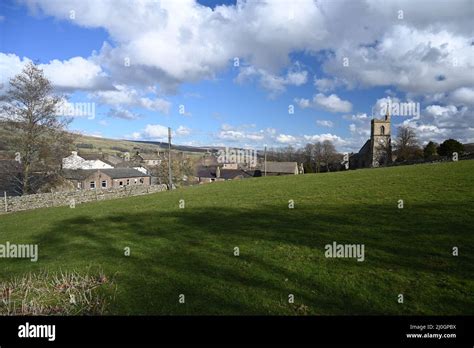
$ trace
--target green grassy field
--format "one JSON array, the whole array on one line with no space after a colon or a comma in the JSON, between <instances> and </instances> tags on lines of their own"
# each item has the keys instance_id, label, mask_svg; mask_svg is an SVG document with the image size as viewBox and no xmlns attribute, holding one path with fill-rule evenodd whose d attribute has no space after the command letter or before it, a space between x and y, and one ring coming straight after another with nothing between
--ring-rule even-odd
<instances>
[{"instance_id":1,"label":"green grassy field","mask_svg":"<svg viewBox=\"0 0 474 348\"><path fill-rule=\"evenodd\" d=\"M248 314L315 315L348 314L412 314L435 315L474 314L474 245L473 228L474 206L474 160L452 163L423 165L297 176L257 178L192 187L145 196L80 205L75 208L49 208L0 216L0 243L39 243L39 259L36 264L26 260L0 259L0 280L5 281L29 272L62 270L84 272L101 269L116 284L116 295L106 311L111 314ZM365 244L365 261L324 257L324 246L333 242ZM288 304L288 294L295 294L295 304ZM131 257L124 256L124 247L131 247ZM453 245L459 247L459 256L452 256ZM295 200L295 209L288 209L288 200ZM185 294L185 305L178 302L179 294ZM398 294L404 294L404 304L397 303ZM403 210L397 207L400 198L405 202ZM178 208L180 199L185 200L185 209ZM240 256L234 256L234 247L240 247Z\"/></svg>"}]
</instances>

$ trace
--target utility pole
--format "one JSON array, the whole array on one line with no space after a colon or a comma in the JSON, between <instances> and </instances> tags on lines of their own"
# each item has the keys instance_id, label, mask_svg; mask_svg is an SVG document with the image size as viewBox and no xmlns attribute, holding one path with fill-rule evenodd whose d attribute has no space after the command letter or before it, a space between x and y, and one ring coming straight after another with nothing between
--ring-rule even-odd
<instances>
[{"instance_id":1,"label":"utility pole","mask_svg":"<svg viewBox=\"0 0 474 348\"><path fill-rule=\"evenodd\" d=\"M169 181L169 190L172 190L172 176L171 157L171 129L172 128L168 127L168 163Z\"/></svg>"},{"instance_id":2,"label":"utility pole","mask_svg":"<svg viewBox=\"0 0 474 348\"><path fill-rule=\"evenodd\" d=\"M265 144L264 153L264 176L267 176L267 147Z\"/></svg>"}]
</instances>

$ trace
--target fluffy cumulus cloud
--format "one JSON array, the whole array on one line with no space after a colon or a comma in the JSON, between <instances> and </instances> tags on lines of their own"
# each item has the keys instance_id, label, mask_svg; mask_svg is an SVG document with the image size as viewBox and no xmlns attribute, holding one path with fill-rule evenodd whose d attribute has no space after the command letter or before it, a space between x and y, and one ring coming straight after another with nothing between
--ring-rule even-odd
<instances>
[{"instance_id":1,"label":"fluffy cumulus cloud","mask_svg":"<svg viewBox=\"0 0 474 348\"><path fill-rule=\"evenodd\" d=\"M272 147L291 146L300 147L309 142L321 142L327 140L331 141L340 151L345 150L351 144L341 137L331 133L307 135L303 134L292 134L272 128L269 128L257 130L253 125L232 126L225 124L222 126L217 138L224 141L230 141L235 147L261 147L265 146Z\"/></svg>"},{"instance_id":2,"label":"fluffy cumulus cloud","mask_svg":"<svg viewBox=\"0 0 474 348\"><path fill-rule=\"evenodd\" d=\"M123 108L121 107L118 107L114 108L110 108L108 112L107 111L107 116L112 118L116 118L128 120L135 120L139 119L143 116L139 114Z\"/></svg>"},{"instance_id":3,"label":"fluffy cumulus cloud","mask_svg":"<svg viewBox=\"0 0 474 348\"><path fill-rule=\"evenodd\" d=\"M332 121L326 120L317 120L316 123L321 126L326 127L330 127L330 128L334 126L334 123Z\"/></svg>"},{"instance_id":4,"label":"fluffy cumulus cloud","mask_svg":"<svg viewBox=\"0 0 474 348\"><path fill-rule=\"evenodd\" d=\"M321 93L317 93L319 94L314 95L312 100L307 99L303 98L295 98L294 102L295 101L299 107L303 108L315 107L319 107L331 112L350 112L352 109L352 104L348 101L343 100L336 95L337 94L332 94L327 96Z\"/></svg>"},{"instance_id":5,"label":"fluffy cumulus cloud","mask_svg":"<svg viewBox=\"0 0 474 348\"><path fill-rule=\"evenodd\" d=\"M458 103L465 105L467 105L474 106L474 88L462 87L455 90L451 93L450 98L453 102Z\"/></svg>"},{"instance_id":6,"label":"fluffy cumulus cloud","mask_svg":"<svg viewBox=\"0 0 474 348\"><path fill-rule=\"evenodd\" d=\"M434 104L426 107L422 112L420 117L415 117L404 120L398 125L409 126L415 130L421 143L425 144L430 141L440 142L449 138L454 138L462 142L467 143L474 142L474 115L473 110L466 106L444 105L438 105Z\"/></svg>"},{"instance_id":7,"label":"fluffy cumulus cloud","mask_svg":"<svg viewBox=\"0 0 474 348\"><path fill-rule=\"evenodd\" d=\"M171 106L170 102L162 98L157 97L151 98L145 96L135 89L122 85L116 85L113 90L98 91L90 95L91 98L96 100L100 103L113 106L128 107L136 107L158 112L168 114Z\"/></svg>"},{"instance_id":8,"label":"fluffy cumulus cloud","mask_svg":"<svg viewBox=\"0 0 474 348\"><path fill-rule=\"evenodd\" d=\"M176 129L176 134L180 136L186 136L191 134L191 129L185 126L181 126L183 125L179 126L177 130Z\"/></svg>"},{"instance_id":9,"label":"fluffy cumulus cloud","mask_svg":"<svg viewBox=\"0 0 474 348\"><path fill-rule=\"evenodd\" d=\"M108 77L99 64L91 60L86 59L82 57L75 57L62 61L56 59L44 64L39 64L39 68L43 70L45 75L52 83L55 88L60 91L70 92L80 90L105 90L113 88ZM0 82L5 86L10 78L21 72L24 66L31 61L28 57L21 58L14 54L0 53Z\"/></svg>"},{"instance_id":10,"label":"fluffy cumulus cloud","mask_svg":"<svg viewBox=\"0 0 474 348\"><path fill-rule=\"evenodd\" d=\"M297 138L295 136L291 135L284 134L280 134L276 137L276 141L281 144L294 144L298 142Z\"/></svg>"},{"instance_id":11,"label":"fluffy cumulus cloud","mask_svg":"<svg viewBox=\"0 0 474 348\"><path fill-rule=\"evenodd\" d=\"M263 88L270 92L270 96L274 97L286 90L287 86L300 86L306 84L308 77L308 72L301 69L297 64L297 68L293 68L288 71L286 75L280 76L270 73L264 69L257 69L252 66L241 68L239 74L235 80L239 83L244 83L250 80L257 79Z\"/></svg>"},{"instance_id":12,"label":"fluffy cumulus cloud","mask_svg":"<svg viewBox=\"0 0 474 348\"><path fill-rule=\"evenodd\" d=\"M321 11L312 0L300 0L297 6L284 2L240 2L235 6L216 6L213 10L192 0L174 1L128 1L124 0L99 2L92 0L75 1L69 0L58 2L43 0L23 0L32 12L50 15L83 27L92 28L104 28L109 34L113 45L106 43L95 56L114 76L115 82L121 83L131 81L147 85L157 80L163 89L173 89L183 82L215 77L216 72L226 67L236 58L258 69L265 69L269 77L283 68L290 62L289 55L294 49L302 49L321 41L321 34L324 30ZM297 85L306 80L304 73L290 73L287 77L287 83ZM74 19L71 19L71 11L74 11Z\"/></svg>"},{"instance_id":13,"label":"fluffy cumulus cloud","mask_svg":"<svg viewBox=\"0 0 474 348\"><path fill-rule=\"evenodd\" d=\"M319 93L314 96L313 100L315 104L319 105L329 111L334 112L350 112L352 108L352 104L339 98L336 94L332 94L326 97L323 93Z\"/></svg>"},{"instance_id":14,"label":"fluffy cumulus cloud","mask_svg":"<svg viewBox=\"0 0 474 348\"><path fill-rule=\"evenodd\" d=\"M148 139L154 140L163 141L167 140L168 134L168 128L164 126L157 124L148 124L144 129L142 135L143 138Z\"/></svg>"},{"instance_id":15,"label":"fluffy cumulus cloud","mask_svg":"<svg viewBox=\"0 0 474 348\"><path fill-rule=\"evenodd\" d=\"M243 125L236 127L227 124L223 124L220 130L217 135L217 139L222 140L238 143L242 143L246 141L259 142L264 141L266 131L262 130L256 132L254 125Z\"/></svg>"},{"instance_id":16,"label":"fluffy cumulus cloud","mask_svg":"<svg viewBox=\"0 0 474 348\"><path fill-rule=\"evenodd\" d=\"M336 113L352 112L352 102L340 98L340 89L383 87L405 94L406 99L420 100L425 103L421 116L398 121L418 127L423 134L470 137L466 132L472 129L474 70L472 31L473 6L471 0L423 2L407 0L381 1L376 0L300 1L238 1L236 5L219 5L211 9L192 0L172 1L85 0L79 1L19 0L34 14L51 16L84 28L103 28L110 38L88 57L75 57L65 60L53 60L41 66L57 88L65 90L89 90L92 98L112 106L118 115L123 108L132 107L167 113L171 105L162 95L176 91L182 83L214 78L225 69L233 67L240 84L252 79L275 97L292 87L306 84L313 69L292 60L294 52L320 57L314 63L321 64L322 72L314 80L314 96L310 98L296 98L295 102L302 108L319 108ZM284 132L271 135L264 130L222 129L218 134L219 139L246 141L265 141L269 138L276 142L288 143L306 140L300 136L291 136ZM0 83L17 73L28 58L0 52ZM362 126L355 118L349 131L355 135ZM149 130L140 132L146 135L155 134L153 124ZM160 92L149 95L148 90L154 86Z\"/></svg>"},{"instance_id":17,"label":"fluffy cumulus cloud","mask_svg":"<svg viewBox=\"0 0 474 348\"><path fill-rule=\"evenodd\" d=\"M422 95L453 91L459 88L474 85L474 64L472 60L472 38L453 33L443 29L419 29L400 24L392 27L373 44L354 47L349 46L337 49L333 58L324 63L324 68L327 73L349 80L352 84L367 87L392 85L402 91L417 95ZM468 70L472 74L465 74Z\"/></svg>"},{"instance_id":18,"label":"fluffy cumulus cloud","mask_svg":"<svg viewBox=\"0 0 474 348\"><path fill-rule=\"evenodd\" d=\"M173 89L183 82L211 78L236 58L255 68L262 77L265 86L279 90L286 83L298 85L306 81L305 73L291 73L276 79L272 78L291 63L290 54L297 51L316 52L328 49L335 54L325 65L325 69L340 79L319 78L316 82L322 92L327 92L342 81L367 85L381 85L392 84L402 89L412 91L437 91L467 86L473 79L462 70L474 68L471 55L473 5L469 0L457 0L455 5L443 1L423 5L407 0L380 2L375 0L347 1L324 1L300 0L296 3L288 1L240 1L234 6L216 6L213 10L192 0L174 1L166 0L150 1L106 0L98 2L94 0L73 1L21 0L34 13L42 13L88 28L102 28L107 31L113 44L106 43L94 57L104 67L112 73L115 83L133 82L148 85L158 81L162 89ZM343 66L341 60L349 57L349 66ZM361 25L360 21L347 18L362 18L367 25ZM70 18L74 10L74 19Z\"/></svg>"},{"instance_id":19,"label":"fluffy cumulus cloud","mask_svg":"<svg viewBox=\"0 0 474 348\"><path fill-rule=\"evenodd\" d=\"M158 124L148 124L140 131L134 132L124 137L129 138L136 140L146 140L161 141L168 142L168 127ZM190 128L180 125L176 130L172 130L172 137L185 137L189 136L192 132ZM187 143L190 144L189 140Z\"/></svg>"}]
</instances>

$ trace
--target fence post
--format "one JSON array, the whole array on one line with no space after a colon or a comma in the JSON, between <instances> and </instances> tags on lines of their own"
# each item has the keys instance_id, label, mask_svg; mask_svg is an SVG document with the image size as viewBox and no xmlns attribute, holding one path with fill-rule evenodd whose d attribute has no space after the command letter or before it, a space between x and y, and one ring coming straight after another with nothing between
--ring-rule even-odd
<instances>
[{"instance_id":1,"label":"fence post","mask_svg":"<svg viewBox=\"0 0 474 348\"><path fill-rule=\"evenodd\" d=\"M5 190L4 193L4 198L5 212L8 212L7 198L7 194Z\"/></svg>"}]
</instances>

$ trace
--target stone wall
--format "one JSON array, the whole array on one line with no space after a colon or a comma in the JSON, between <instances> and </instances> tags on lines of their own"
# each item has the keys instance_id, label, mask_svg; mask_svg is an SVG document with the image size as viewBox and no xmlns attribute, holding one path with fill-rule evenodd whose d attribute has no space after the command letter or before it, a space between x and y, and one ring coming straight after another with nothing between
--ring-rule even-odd
<instances>
[{"instance_id":1,"label":"stone wall","mask_svg":"<svg viewBox=\"0 0 474 348\"><path fill-rule=\"evenodd\" d=\"M2 193L0 199L0 215L9 212L13 212L48 207L77 205L83 203L128 197L149 194L167 190L167 185L157 185L145 186L139 185L116 188L89 190L67 191L37 194L14 197L7 197L6 201L7 205L7 209L5 209L5 199Z\"/></svg>"}]
</instances>

